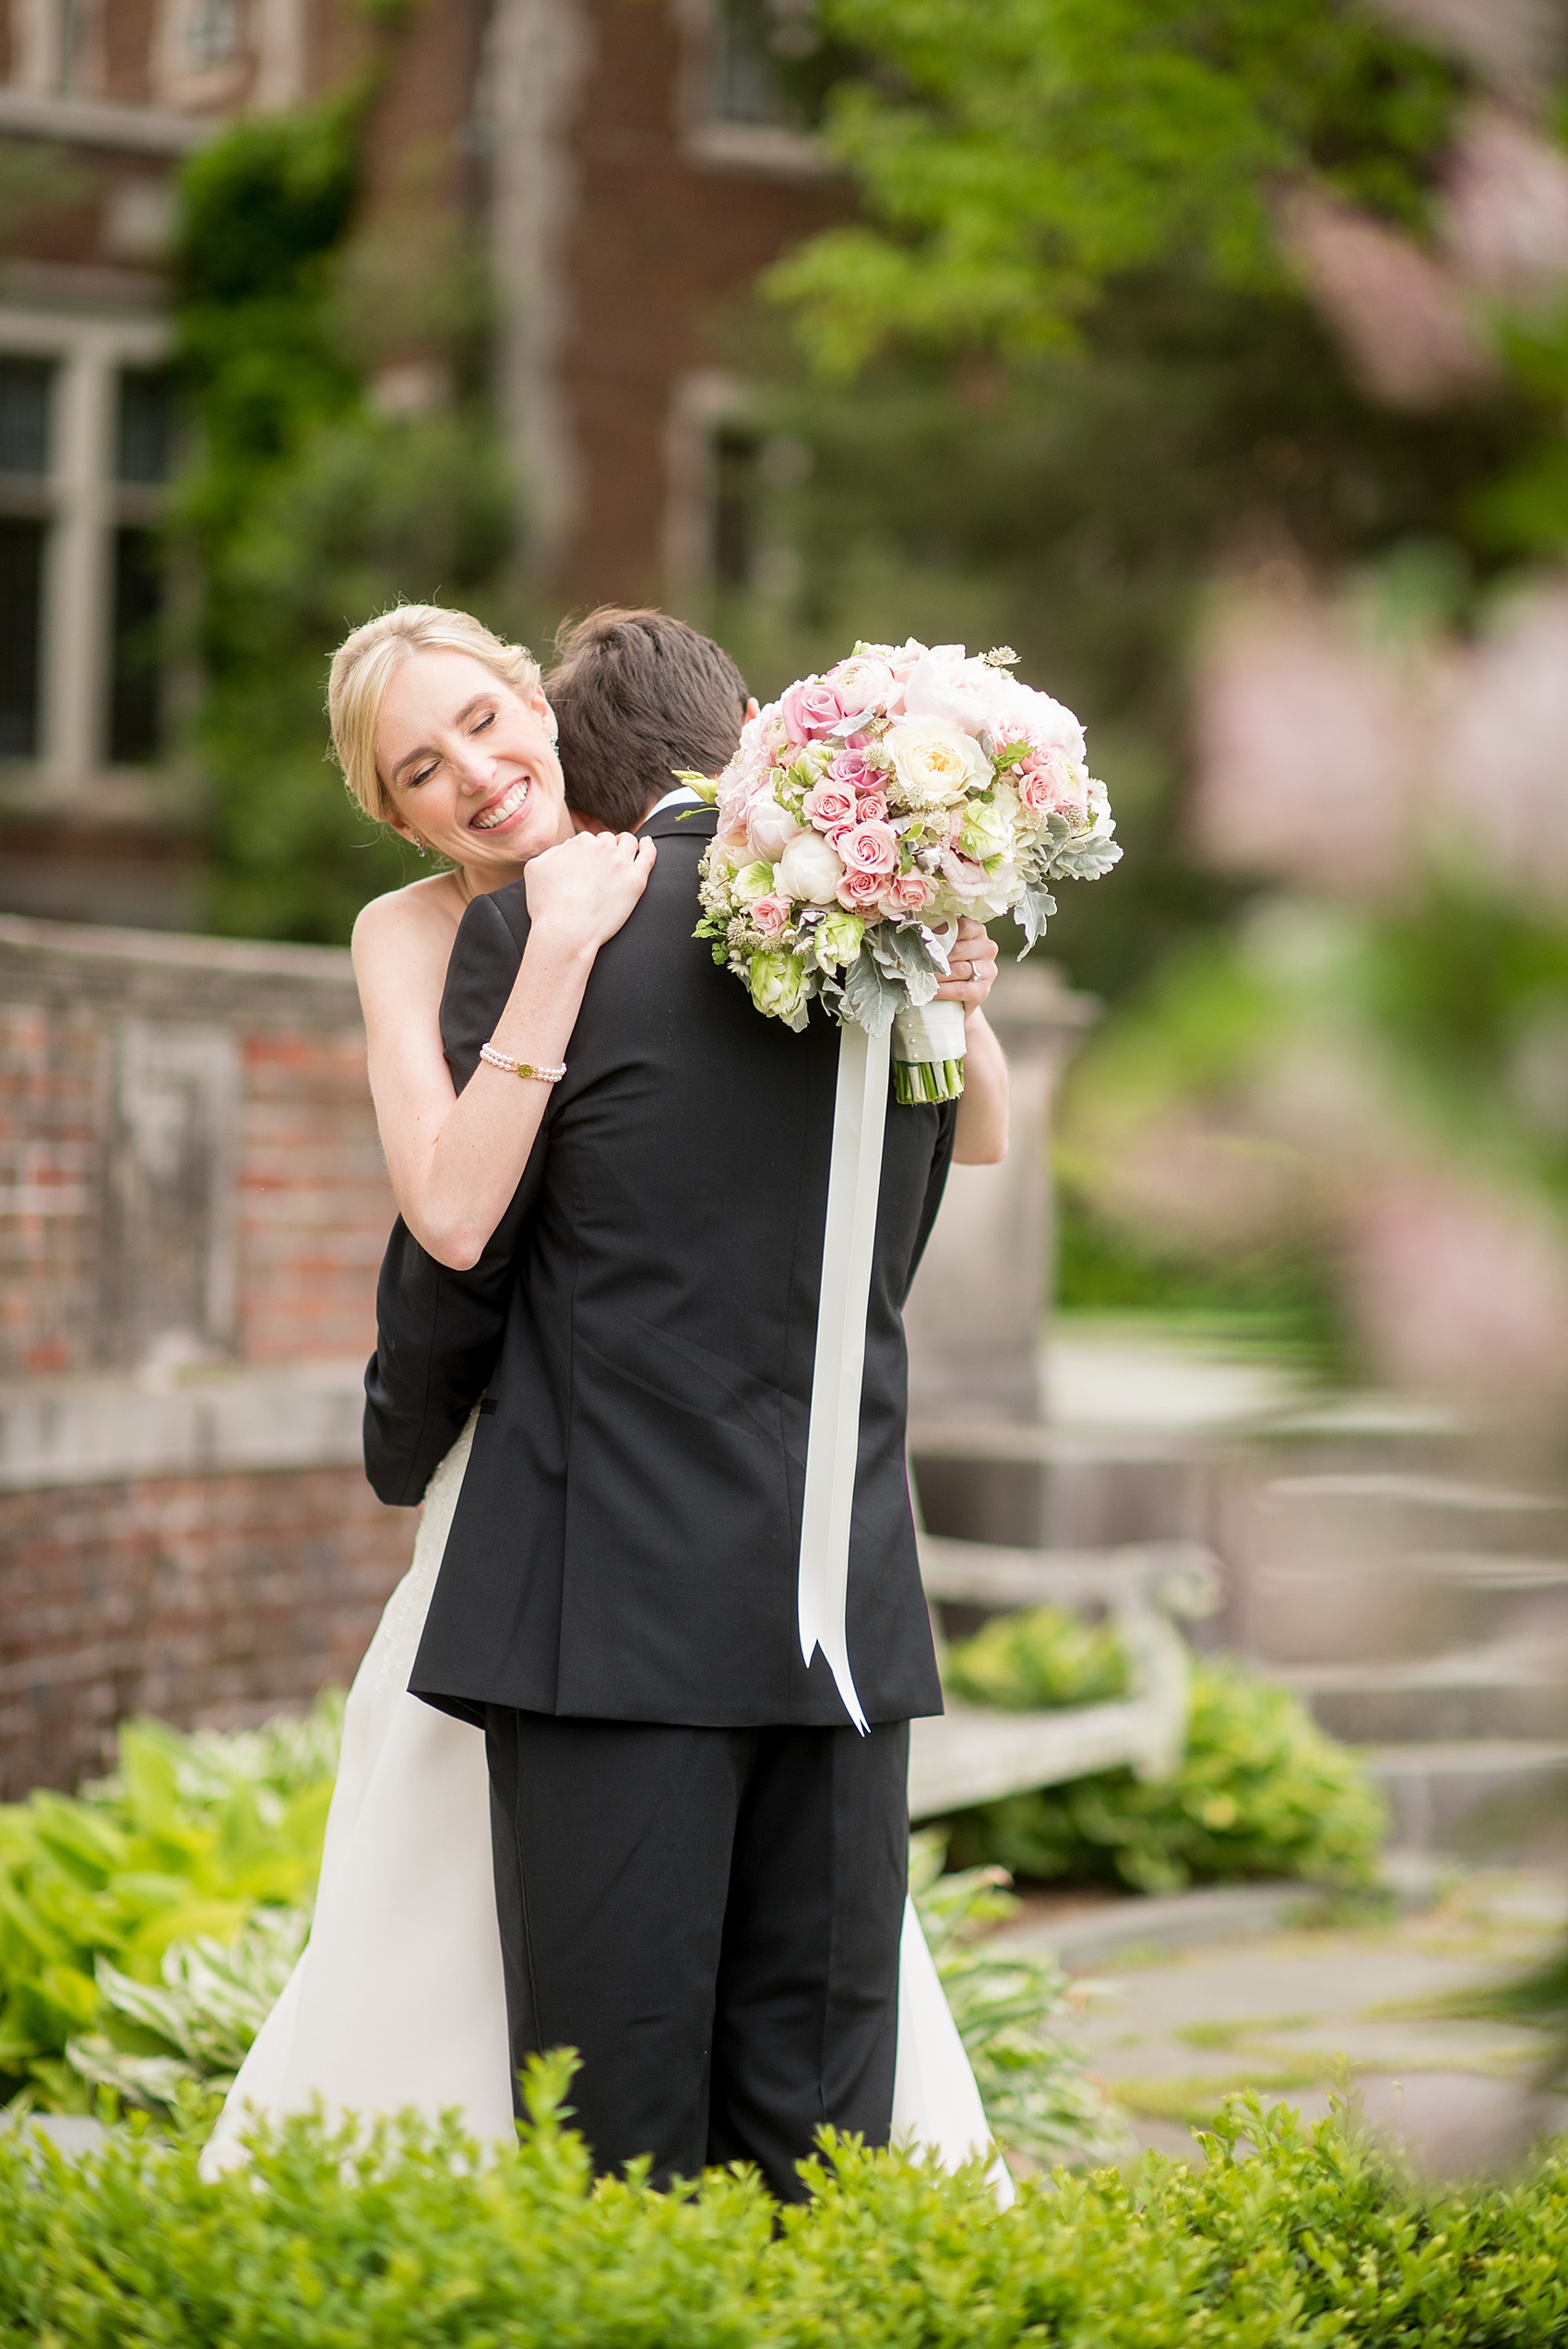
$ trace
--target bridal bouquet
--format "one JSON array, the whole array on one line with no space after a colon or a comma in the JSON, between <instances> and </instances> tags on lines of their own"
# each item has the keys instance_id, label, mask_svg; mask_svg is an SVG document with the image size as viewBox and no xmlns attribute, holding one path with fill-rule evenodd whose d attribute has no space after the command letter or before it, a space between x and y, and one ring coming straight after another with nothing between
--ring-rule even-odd
<instances>
[{"instance_id":1,"label":"bridal bouquet","mask_svg":"<svg viewBox=\"0 0 1568 2349\"><path fill-rule=\"evenodd\" d=\"M861 644L825 675L796 682L745 726L735 755L718 780L682 776L719 810L719 831L703 856L699 936L711 940L715 960L746 983L757 1009L801 1030L815 996L875 1037L892 1024L897 1098L905 1103L952 1099L962 1090L963 1006L933 1001L959 916L1017 915L1029 951L1055 909L1054 881L1100 878L1121 857L1105 790L1084 765L1084 731L1071 711L1011 675L1016 658L1007 647L968 658L958 645L929 648L911 639L902 647Z\"/></svg>"}]
</instances>

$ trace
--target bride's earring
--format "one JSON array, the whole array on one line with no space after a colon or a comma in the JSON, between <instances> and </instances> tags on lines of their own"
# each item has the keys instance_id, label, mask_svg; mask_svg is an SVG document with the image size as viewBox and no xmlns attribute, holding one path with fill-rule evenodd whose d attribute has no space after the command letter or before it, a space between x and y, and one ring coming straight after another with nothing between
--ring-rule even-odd
<instances>
[{"instance_id":1,"label":"bride's earring","mask_svg":"<svg viewBox=\"0 0 1568 2349\"><path fill-rule=\"evenodd\" d=\"M415 853L422 859L425 859L427 852L425 845L417 836L410 836L410 845L413 847Z\"/></svg>"},{"instance_id":2,"label":"bride's earring","mask_svg":"<svg viewBox=\"0 0 1568 2349\"><path fill-rule=\"evenodd\" d=\"M559 719L552 707L548 710L547 722L547 731L549 740L552 748L558 748L559 737Z\"/></svg>"}]
</instances>

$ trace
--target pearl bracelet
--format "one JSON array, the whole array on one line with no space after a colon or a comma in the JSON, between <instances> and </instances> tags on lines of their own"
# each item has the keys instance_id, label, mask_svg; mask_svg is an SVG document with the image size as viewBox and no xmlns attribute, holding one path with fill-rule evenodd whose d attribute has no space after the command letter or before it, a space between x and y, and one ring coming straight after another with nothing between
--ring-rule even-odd
<instances>
[{"instance_id":1,"label":"pearl bracelet","mask_svg":"<svg viewBox=\"0 0 1568 2349\"><path fill-rule=\"evenodd\" d=\"M501 1071L526 1079L534 1079L549 1085L560 1082L566 1074L565 1064L552 1067L533 1064L500 1054L488 1042L481 1046L480 1056L481 1061Z\"/></svg>"}]
</instances>

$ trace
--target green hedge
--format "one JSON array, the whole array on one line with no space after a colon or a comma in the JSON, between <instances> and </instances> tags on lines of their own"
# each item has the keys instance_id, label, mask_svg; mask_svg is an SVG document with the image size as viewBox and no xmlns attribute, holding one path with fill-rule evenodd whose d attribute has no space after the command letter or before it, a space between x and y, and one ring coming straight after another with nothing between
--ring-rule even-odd
<instances>
[{"instance_id":1,"label":"green hedge","mask_svg":"<svg viewBox=\"0 0 1568 2349\"><path fill-rule=\"evenodd\" d=\"M1026 2343L1082 2349L1483 2349L1568 2340L1568 2161L1554 2153L1519 2185L1422 2198L1331 2121L1306 2131L1291 2114L1240 2107L1210 2141L1205 2167L1150 2158L1134 2181L1109 2171L1025 2187L1013 2212L999 2214L978 2177L949 2180L902 2158L836 2143L809 2172L814 2199L780 2215L752 2177L713 2171L693 2191L660 2197L637 2180L592 2185L580 2142L559 2123L566 2068L553 2059L535 2069L533 2128L489 2165L457 2135L404 2127L361 2149L303 2120L264 2142L253 2170L209 2185L197 2179L194 2147L122 2132L103 2153L79 2163L0 2137L0 2344L53 2349L350 2349L451 2343L472 2349L996 2349Z\"/></svg>"},{"instance_id":2,"label":"green hedge","mask_svg":"<svg viewBox=\"0 0 1568 2349\"><path fill-rule=\"evenodd\" d=\"M1385 1809L1361 1759L1321 1729L1294 1695L1231 1662L1194 1658L1187 1748L1175 1774L1146 1782L1124 1768L999 1801L962 1814L954 1821L949 1858L956 1864L998 1863L1019 1878L1113 1881L1147 1892L1164 1892L1190 1883L1256 1876L1292 1876L1324 1886L1354 1889L1372 1882L1386 1826ZM996 1618L949 1655L945 1679L955 1694L980 1702L1022 1710L1103 1701L1123 1692L1124 1668L1113 1634L1054 1608Z\"/></svg>"}]
</instances>

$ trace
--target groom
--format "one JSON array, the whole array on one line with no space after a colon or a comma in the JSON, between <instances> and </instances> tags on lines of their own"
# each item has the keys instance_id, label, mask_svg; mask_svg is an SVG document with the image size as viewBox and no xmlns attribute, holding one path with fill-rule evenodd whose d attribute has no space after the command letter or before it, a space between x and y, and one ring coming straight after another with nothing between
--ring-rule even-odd
<instances>
[{"instance_id":1,"label":"groom","mask_svg":"<svg viewBox=\"0 0 1568 2349\"><path fill-rule=\"evenodd\" d=\"M580 817L651 836L658 856L644 897L596 961L560 1082L510 1212L473 1272L444 1270L397 1227L380 1275L378 1350L367 1375L366 1468L383 1501L412 1504L478 1401L476 1436L410 1688L485 1730L513 2061L564 2043L581 2052L575 2111L601 2171L649 2154L656 2183L738 2158L755 2162L777 2196L799 2199L797 2169L822 2123L888 2141L907 1848L908 1721L942 1708L905 1476L906 1360L900 1310L939 1203L953 1147L954 1108L889 1107L867 1329L848 1604L849 1649L870 1733L852 1727L821 1654L806 1667L797 1631L797 1566L837 1073L837 1028L819 1015L802 1035L763 1017L697 940L697 868L715 814L671 784L672 769L718 774L736 747L747 689L719 647L660 612L602 611L581 623L550 684L571 803ZM470 1078L517 975L529 922L522 881L470 904L453 949L441 1020L457 1085Z\"/></svg>"}]
</instances>

